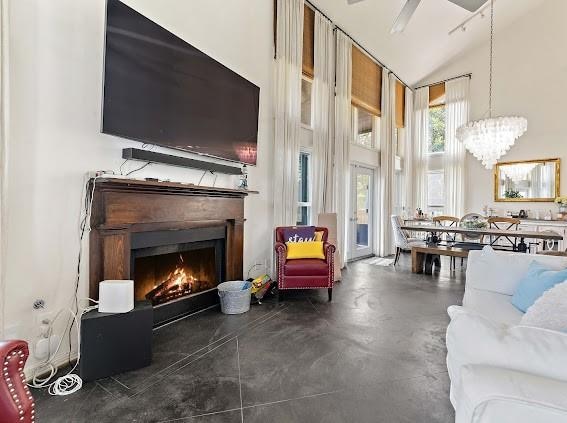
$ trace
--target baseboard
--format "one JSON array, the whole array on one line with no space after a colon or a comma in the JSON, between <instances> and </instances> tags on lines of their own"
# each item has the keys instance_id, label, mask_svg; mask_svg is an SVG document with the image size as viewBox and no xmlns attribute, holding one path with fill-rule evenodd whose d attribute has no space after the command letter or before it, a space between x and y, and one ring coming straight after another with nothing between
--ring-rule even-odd
<instances>
[{"instance_id":1,"label":"baseboard","mask_svg":"<svg viewBox=\"0 0 567 423\"><path fill-rule=\"evenodd\" d=\"M59 352L51 361L51 363L58 368L68 365L69 363L73 363L77 360L78 356L77 352L71 352L70 357L68 352ZM25 367L24 372L27 382L30 382L35 372L41 369L45 365L38 363L31 367ZM36 375L38 376L44 376L48 374L49 370L43 372Z\"/></svg>"}]
</instances>

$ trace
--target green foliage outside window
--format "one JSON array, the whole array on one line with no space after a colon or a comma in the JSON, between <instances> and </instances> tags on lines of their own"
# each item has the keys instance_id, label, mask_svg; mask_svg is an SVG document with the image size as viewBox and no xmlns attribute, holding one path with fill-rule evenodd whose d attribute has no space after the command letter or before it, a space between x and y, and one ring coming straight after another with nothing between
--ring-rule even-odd
<instances>
[{"instance_id":1,"label":"green foliage outside window","mask_svg":"<svg viewBox=\"0 0 567 423\"><path fill-rule=\"evenodd\" d=\"M445 142L445 106L440 106L436 107L430 108L429 115L429 123L430 139L429 152L431 153L444 152Z\"/></svg>"}]
</instances>

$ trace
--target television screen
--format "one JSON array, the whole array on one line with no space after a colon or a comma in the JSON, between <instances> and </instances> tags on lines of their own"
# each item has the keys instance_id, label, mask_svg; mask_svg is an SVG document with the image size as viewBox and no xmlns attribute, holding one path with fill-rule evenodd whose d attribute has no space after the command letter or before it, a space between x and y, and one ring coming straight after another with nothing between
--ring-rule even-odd
<instances>
[{"instance_id":1,"label":"television screen","mask_svg":"<svg viewBox=\"0 0 567 423\"><path fill-rule=\"evenodd\" d=\"M259 99L259 88L199 50L118 0L107 0L106 42L102 132L134 140L250 164L256 164Z\"/></svg>"}]
</instances>

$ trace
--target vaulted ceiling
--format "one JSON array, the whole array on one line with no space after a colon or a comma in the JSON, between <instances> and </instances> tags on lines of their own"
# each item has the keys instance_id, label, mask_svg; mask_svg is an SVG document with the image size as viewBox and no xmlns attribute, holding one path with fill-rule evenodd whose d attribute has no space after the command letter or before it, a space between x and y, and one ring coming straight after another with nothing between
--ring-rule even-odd
<instances>
[{"instance_id":1,"label":"vaulted ceiling","mask_svg":"<svg viewBox=\"0 0 567 423\"><path fill-rule=\"evenodd\" d=\"M487 40L489 36L489 13L483 18L477 16L467 25L465 31L458 30L451 35L447 34L473 14L446 0L422 0L403 33L389 34L395 19L407 0L364 0L349 5L347 0L309 0L318 8L408 84L414 85L461 53ZM548 0L495 0L495 22L496 32L512 24L516 20Z\"/></svg>"}]
</instances>

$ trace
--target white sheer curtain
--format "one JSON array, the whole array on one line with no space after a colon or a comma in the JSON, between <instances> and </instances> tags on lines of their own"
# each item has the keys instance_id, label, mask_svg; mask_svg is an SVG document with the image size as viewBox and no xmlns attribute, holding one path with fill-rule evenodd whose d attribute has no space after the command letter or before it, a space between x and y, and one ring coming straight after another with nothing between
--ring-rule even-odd
<instances>
[{"instance_id":1,"label":"white sheer curtain","mask_svg":"<svg viewBox=\"0 0 567 423\"><path fill-rule=\"evenodd\" d=\"M4 334L4 323L5 293L4 289L5 277L4 271L6 246L5 238L6 200L7 176L8 116L8 45L9 36L8 27L8 0L0 0L0 339L2 339Z\"/></svg>"},{"instance_id":2,"label":"white sheer curtain","mask_svg":"<svg viewBox=\"0 0 567 423\"><path fill-rule=\"evenodd\" d=\"M444 162L445 206L445 214L453 216L460 217L465 214L465 149L463 144L456 139L456 129L469 121L470 97L469 93L470 81L469 77L463 77L445 82L445 88L446 119L445 128L445 152L443 158Z\"/></svg>"},{"instance_id":3,"label":"white sheer curtain","mask_svg":"<svg viewBox=\"0 0 567 423\"><path fill-rule=\"evenodd\" d=\"M333 24L316 10L315 15L314 46L314 58L313 103L313 115L312 119L313 133L312 168L312 204L313 216L318 216L319 213L328 212L332 209L333 188L332 183L333 163L332 138L334 121L333 117L335 74L335 42Z\"/></svg>"},{"instance_id":4,"label":"white sheer curtain","mask_svg":"<svg viewBox=\"0 0 567 423\"><path fill-rule=\"evenodd\" d=\"M429 133L429 87L424 87L416 90L414 94L414 110L413 133L413 153L414 160L413 167L414 197L414 209L420 207L425 211L427 207L427 179L428 157Z\"/></svg>"},{"instance_id":5,"label":"white sheer curtain","mask_svg":"<svg viewBox=\"0 0 567 423\"><path fill-rule=\"evenodd\" d=\"M381 136L380 141L380 212L378 252L378 256L386 256L392 254L393 250L392 238L391 217L394 199L393 193L395 166L395 153L393 143L393 133L395 126L395 94L396 80L395 76L383 67L382 74Z\"/></svg>"},{"instance_id":6,"label":"white sheer curtain","mask_svg":"<svg viewBox=\"0 0 567 423\"><path fill-rule=\"evenodd\" d=\"M340 31L336 31L336 80L334 149L333 160L334 164L333 181L334 190L333 195L333 211L337 213L337 229L338 255L341 259L341 269L346 261L346 246L348 223L347 225L350 157L350 140L352 136L351 105L352 43L349 37Z\"/></svg>"},{"instance_id":7,"label":"white sheer curtain","mask_svg":"<svg viewBox=\"0 0 567 423\"><path fill-rule=\"evenodd\" d=\"M405 212L410 215L412 214L413 200L413 188L414 184L413 167L413 145L412 141L413 137L413 121L412 117L413 111L413 91L407 87L405 87L405 107L404 114L405 118L404 125L404 162L403 166L405 190L405 195L404 202Z\"/></svg>"},{"instance_id":8,"label":"white sheer curtain","mask_svg":"<svg viewBox=\"0 0 567 423\"><path fill-rule=\"evenodd\" d=\"M301 115L301 84L302 62L303 20L304 7L303 0L277 0L276 57L275 121L274 176L274 226L292 225L296 223L297 210L298 164L300 147L299 142Z\"/></svg>"}]
</instances>

